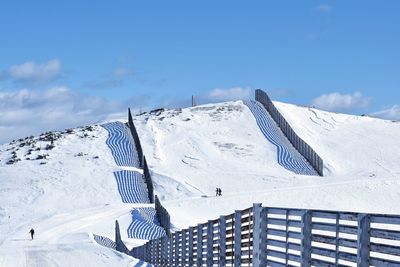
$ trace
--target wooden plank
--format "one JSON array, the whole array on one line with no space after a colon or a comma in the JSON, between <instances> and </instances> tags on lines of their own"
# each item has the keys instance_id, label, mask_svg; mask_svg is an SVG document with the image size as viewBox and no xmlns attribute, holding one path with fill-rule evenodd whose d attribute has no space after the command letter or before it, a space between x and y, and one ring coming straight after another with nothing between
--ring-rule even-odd
<instances>
[{"instance_id":1,"label":"wooden plank","mask_svg":"<svg viewBox=\"0 0 400 267\"><path fill-rule=\"evenodd\" d=\"M374 266L389 266L398 267L400 266L400 262L398 261L382 259L373 257L370 257L370 264Z\"/></svg>"},{"instance_id":2,"label":"wooden plank","mask_svg":"<svg viewBox=\"0 0 400 267\"><path fill-rule=\"evenodd\" d=\"M381 244L371 242L370 245L370 250L374 252L396 256L400 256L400 247L396 246Z\"/></svg>"},{"instance_id":3,"label":"wooden plank","mask_svg":"<svg viewBox=\"0 0 400 267\"><path fill-rule=\"evenodd\" d=\"M312 236L312 241L327 244L338 246L343 246L353 248L357 248L357 241L355 240L343 238L340 238L336 239L336 237L330 237L322 235L314 234Z\"/></svg>"},{"instance_id":4,"label":"wooden plank","mask_svg":"<svg viewBox=\"0 0 400 267\"><path fill-rule=\"evenodd\" d=\"M336 219L337 213L335 212L328 212L316 211L312 211L312 217L315 218L319 218L332 219Z\"/></svg>"},{"instance_id":5,"label":"wooden plank","mask_svg":"<svg viewBox=\"0 0 400 267\"><path fill-rule=\"evenodd\" d=\"M300 228L302 227L302 223L299 221L292 220L288 220L288 223L287 220L283 219L272 218L268 218L268 224L273 225L285 226L288 224L289 227L293 227Z\"/></svg>"},{"instance_id":6,"label":"wooden plank","mask_svg":"<svg viewBox=\"0 0 400 267\"><path fill-rule=\"evenodd\" d=\"M295 261L301 263L301 257L297 255L291 254L287 254L287 253L274 250L268 249L266 253L267 255L268 256L269 256L282 259L282 260L286 260L286 258L291 261ZM269 260L267 260L267 265L270 265L268 264Z\"/></svg>"},{"instance_id":7,"label":"wooden plank","mask_svg":"<svg viewBox=\"0 0 400 267\"><path fill-rule=\"evenodd\" d=\"M286 248L287 247L288 249L300 251L302 250L301 246L298 244L293 243L289 242L274 240L269 240L268 242L268 246L273 246L282 248Z\"/></svg>"},{"instance_id":8,"label":"wooden plank","mask_svg":"<svg viewBox=\"0 0 400 267\"><path fill-rule=\"evenodd\" d=\"M394 215L370 215L370 222L373 223L389 224L393 224L400 225L400 216Z\"/></svg>"},{"instance_id":9,"label":"wooden plank","mask_svg":"<svg viewBox=\"0 0 400 267\"><path fill-rule=\"evenodd\" d=\"M370 233L371 237L381 238L385 239L394 240L400 240L400 231L391 230L375 229L370 229Z\"/></svg>"},{"instance_id":10,"label":"wooden plank","mask_svg":"<svg viewBox=\"0 0 400 267\"><path fill-rule=\"evenodd\" d=\"M273 236L286 237L286 232L285 230L269 229L266 231L268 235ZM290 231L288 233L287 231L289 239L290 238L297 239L302 239L302 234L299 232ZM270 238L269 236L268 238Z\"/></svg>"},{"instance_id":11,"label":"wooden plank","mask_svg":"<svg viewBox=\"0 0 400 267\"><path fill-rule=\"evenodd\" d=\"M339 252L338 257L339 259L355 263L357 263L357 256L353 254L345 252Z\"/></svg>"},{"instance_id":12,"label":"wooden plank","mask_svg":"<svg viewBox=\"0 0 400 267\"><path fill-rule=\"evenodd\" d=\"M267 262L267 266L276 267L286 267L286 265L287 264L283 263L277 261L271 260L273 259L268 259Z\"/></svg>"},{"instance_id":13,"label":"wooden plank","mask_svg":"<svg viewBox=\"0 0 400 267\"><path fill-rule=\"evenodd\" d=\"M319 259L312 259L311 261L311 265L314 266L329 267L333 267L338 266L334 263L332 263L328 261L326 261Z\"/></svg>"},{"instance_id":14,"label":"wooden plank","mask_svg":"<svg viewBox=\"0 0 400 267\"><path fill-rule=\"evenodd\" d=\"M336 233L336 225L327 223L323 223L322 222L318 223L312 223L312 229L331 232ZM340 225L339 228L339 232L341 233L352 234L356 235L357 233L357 227L353 226L346 226Z\"/></svg>"},{"instance_id":15,"label":"wooden plank","mask_svg":"<svg viewBox=\"0 0 400 267\"><path fill-rule=\"evenodd\" d=\"M225 267L226 263L226 220L224 216L220 216L220 221L219 228L220 226L219 235L220 244L219 259L219 267Z\"/></svg>"},{"instance_id":16,"label":"wooden plank","mask_svg":"<svg viewBox=\"0 0 400 267\"><path fill-rule=\"evenodd\" d=\"M313 254L317 254L322 256L329 257L334 259L336 256L336 251L334 250L329 249L325 248L315 247L313 246L311 249L311 253Z\"/></svg>"}]
</instances>

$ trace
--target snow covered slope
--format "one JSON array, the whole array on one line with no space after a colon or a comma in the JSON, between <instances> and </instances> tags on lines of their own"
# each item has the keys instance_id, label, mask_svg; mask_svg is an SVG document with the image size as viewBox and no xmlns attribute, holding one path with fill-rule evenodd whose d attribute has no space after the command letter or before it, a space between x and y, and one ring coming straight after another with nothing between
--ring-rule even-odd
<instances>
[{"instance_id":1,"label":"snow covered slope","mask_svg":"<svg viewBox=\"0 0 400 267\"><path fill-rule=\"evenodd\" d=\"M99 233L114 239L114 219L121 219L127 228L130 222L131 205L122 203L113 172L117 168L111 153L106 144L107 133L102 127L95 125L61 132L46 133L40 136L18 140L0 147L0 266L108 266L113 265L134 266L136 260L99 246L93 239L91 233ZM36 232L35 238L32 242L28 238L28 231L32 226Z\"/></svg>"},{"instance_id":2,"label":"snow covered slope","mask_svg":"<svg viewBox=\"0 0 400 267\"><path fill-rule=\"evenodd\" d=\"M178 228L196 224L249 206L256 201L269 206L348 210L400 214L400 167L399 162L400 149L400 123L327 112L280 103L276 103L279 109L301 138L308 142L323 159L325 166L325 177L298 175L282 167L277 160L277 146L273 144L262 134L252 113L242 101L212 104L179 110L160 110L133 117L154 180L155 192L170 213L173 225ZM104 128L95 125L18 141L0 147L0 266L126 266L136 265L136 260L100 246L93 240L92 233L114 239L114 220L119 219L124 240L132 245L139 244L139 240L129 239L127 230L132 218L132 203L123 203L113 172L124 171L116 163L106 143L108 134ZM34 241L28 240L28 232L31 227L35 228L37 235ZM221 187L223 196L215 198L215 187Z\"/></svg>"},{"instance_id":3,"label":"snow covered slope","mask_svg":"<svg viewBox=\"0 0 400 267\"><path fill-rule=\"evenodd\" d=\"M298 175L288 171L278 164L276 158L276 148L261 133L251 112L241 101L212 105L207 105L181 110L170 110L151 115L145 114L137 117L135 122L142 140L142 144L156 183L156 192L164 197L166 207L172 214L173 223L178 227L184 227L238 209L247 207L254 202L260 202L270 206L346 210L400 214L400 209L397 203L400 199L400 167L398 163L400 152L400 139L394 137L400 136L400 123L364 117L332 113L285 104L277 103L279 108L293 126L299 136L309 143L323 159L325 164L324 177L318 177ZM222 187L223 197L213 197L215 187Z\"/></svg>"}]
</instances>

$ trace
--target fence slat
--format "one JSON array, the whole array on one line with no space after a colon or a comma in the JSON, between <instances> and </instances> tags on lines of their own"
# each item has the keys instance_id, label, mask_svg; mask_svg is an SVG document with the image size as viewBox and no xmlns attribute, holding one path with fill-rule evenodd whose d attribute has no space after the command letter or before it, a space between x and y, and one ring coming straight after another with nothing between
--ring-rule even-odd
<instances>
[{"instance_id":1,"label":"fence slat","mask_svg":"<svg viewBox=\"0 0 400 267\"><path fill-rule=\"evenodd\" d=\"M219 267L225 267L226 263L226 220L225 216L220 216L219 227L220 227L219 232L220 249L219 254Z\"/></svg>"}]
</instances>

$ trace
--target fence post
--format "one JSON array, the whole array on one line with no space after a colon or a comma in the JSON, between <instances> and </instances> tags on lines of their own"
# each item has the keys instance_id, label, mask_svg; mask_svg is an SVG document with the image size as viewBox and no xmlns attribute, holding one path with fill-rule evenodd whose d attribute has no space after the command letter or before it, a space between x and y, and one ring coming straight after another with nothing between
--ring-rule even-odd
<instances>
[{"instance_id":1,"label":"fence post","mask_svg":"<svg viewBox=\"0 0 400 267\"><path fill-rule=\"evenodd\" d=\"M152 239L150 242L151 243L151 247L152 253L151 262L152 264L156 263L157 255L156 241L155 243Z\"/></svg>"},{"instance_id":2,"label":"fence post","mask_svg":"<svg viewBox=\"0 0 400 267\"><path fill-rule=\"evenodd\" d=\"M174 235L174 251L175 249L174 258L174 266L179 266L179 232L175 232Z\"/></svg>"},{"instance_id":3,"label":"fence post","mask_svg":"<svg viewBox=\"0 0 400 267\"><path fill-rule=\"evenodd\" d=\"M253 244L252 267L266 267L266 250L265 252L266 245L265 241L266 237L266 230L267 232L265 220L263 220L263 209L261 204L257 203L258 204L253 204Z\"/></svg>"},{"instance_id":4,"label":"fence post","mask_svg":"<svg viewBox=\"0 0 400 267\"><path fill-rule=\"evenodd\" d=\"M197 229L197 265L198 267L202 266L202 250L203 252L202 245L203 247L202 243L203 233L202 224L198 224Z\"/></svg>"},{"instance_id":5,"label":"fence post","mask_svg":"<svg viewBox=\"0 0 400 267\"><path fill-rule=\"evenodd\" d=\"M185 229L183 230L182 231L181 245L182 247L182 254L181 256L182 266L186 266L186 253L187 245L186 247L187 234L187 230Z\"/></svg>"},{"instance_id":6,"label":"fence post","mask_svg":"<svg viewBox=\"0 0 400 267\"><path fill-rule=\"evenodd\" d=\"M189 262L188 260L189 266L193 266L193 227L190 227L189 230L189 238L188 242L189 248L188 252Z\"/></svg>"},{"instance_id":7,"label":"fence post","mask_svg":"<svg viewBox=\"0 0 400 267\"><path fill-rule=\"evenodd\" d=\"M368 214L364 214L360 213L359 215L358 213L358 219L357 240L357 266L363 267L365 266L369 266L370 262L370 217Z\"/></svg>"},{"instance_id":8,"label":"fence post","mask_svg":"<svg viewBox=\"0 0 400 267\"><path fill-rule=\"evenodd\" d=\"M210 219L207 223L207 246L206 244L207 252L207 260L206 265L207 267L211 267L213 264L213 221L211 220Z\"/></svg>"},{"instance_id":9,"label":"fence post","mask_svg":"<svg viewBox=\"0 0 400 267\"><path fill-rule=\"evenodd\" d=\"M235 227L234 234L234 266L237 267L241 266L241 215L242 215L240 210L236 210L234 216L234 223Z\"/></svg>"},{"instance_id":10,"label":"fence post","mask_svg":"<svg viewBox=\"0 0 400 267\"><path fill-rule=\"evenodd\" d=\"M173 266L174 253L173 252L173 243L174 241L172 233L169 237L169 242L168 259L168 266Z\"/></svg>"},{"instance_id":11,"label":"fence post","mask_svg":"<svg viewBox=\"0 0 400 267\"><path fill-rule=\"evenodd\" d=\"M164 259L165 242L165 236L159 239L160 240L159 245L160 243L159 250L159 265L162 266Z\"/></svg>"},{"instance_id":12,"label":"fence post","mask_svg":"<svg viewBox=\"0 0 400 267\"><path fill-rule=\"evenodd\" d=\"M219 231L220 235L219 236L220 243L219 260L219 267L225 267L226 263L226 220L225 216L220 216L220 220L219 218L220 224L219 228L220 227Z\"/></svg>"},{"instance_id":13,"label":"fence post","mask_svg":"<svg viewBox=\"0 0 400 267\"><path fill-rule=\"evenodd\" d=\"M309 210L305 210L302 216L301 220L303 225L301 231L302 236L301 245L301 265L302 267L306 267L311 266L311 242L312 220L312 212Z\"/></svg>"},{"instance_id":14,"label":"fence post","mask_svg":"<svg viewBox=\"0 0 400 267\"><path fill-rule=\"evenodd\" d=\"M162 248L161 239L157 239L156 241L157 255L157 259L156 261L158 265L161 263L161 250Z\"/></svg>"}]
</instances>

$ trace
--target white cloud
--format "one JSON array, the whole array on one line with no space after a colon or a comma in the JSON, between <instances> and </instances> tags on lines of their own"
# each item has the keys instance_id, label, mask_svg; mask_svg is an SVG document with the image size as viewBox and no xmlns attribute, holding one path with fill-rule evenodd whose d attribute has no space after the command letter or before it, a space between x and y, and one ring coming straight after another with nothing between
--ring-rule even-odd
<instances>
[{"instance_id":1,"label":"white cloud","mask_svg":"<svg viewBox=\"0 0 400 267\"><path fill-rule=\"evenodd\" d=\"M318 108L331 111L346 110L367 107L370 103L370 97L364 97L361 92L356 91L352 94L341 94L337 92L322 95L312 100L312 105Z\"/></svg>"},{"instance_id":2,"label":"white cloud","mask_svg":"<svg viewBox=\"0 0 400 267\"><path fill-rule=\"evenodd\" d=\"M379 111L372 113L371 116L372 116L384 119L395 120L400 121L400 105L393 105L392 107Z\"/></svg>"},{"instance_id":3,"label":"white cloud","mask_svg":"<svg viewBox=\"0 0 400 267\"><path fill-rule=\"evenodd\" d=\"M111 102L99 97L83 95L75 92L66 87L54 87L44 91L25 90L0 92L0 144L21 137L38 134L45 131L52 130L62 130L66 128L95 123L106 118L113 113L124 112L128 105L124 102Z\"/></svg>"},{"instance_id":4,"label":"white cloud","mask_svg":"<svg viewBox=\"0 0 400 267\"><path fill-rule=\"evenodd\" d=\"M323 13L330 13L333 9L333 7L329 5L325 4L321 4L317 6L316 5L315 9L320 12Z\"/></svg>"},{"instance_id":5,"label":"white cloud","mask_svg":"<svg viewBox=\"0 0 400 267\"><path fill-rule=\"evenodd\" d=\"M220 102L227 101L231 101L236 100L247 99L251 97L252 91L250 88L234 87L230 88L225 88L227 89L218 88L211 90L206 96L207 99L214 102L215 101L222 101Z\"/></svg>"},{"instance_id":6,"label":"white cloud","mask_svg":"<svg viewBox=\"0 0 400 267\"><path fill-rule=\"evenodd\" d=\"M52 80L56 78L60 75L61 69L61 62L57 59L53 59L44 63L26 62L22 64L12 66L7 70L3 72L2 76L15 81L20 81L39 82L48 81Z\"/></svg>"}]
</instances>

